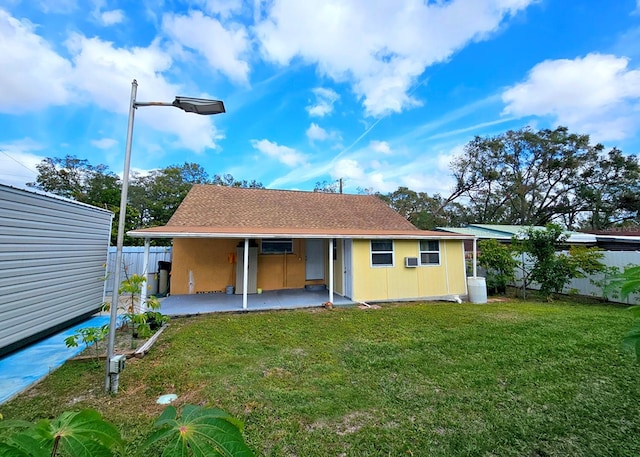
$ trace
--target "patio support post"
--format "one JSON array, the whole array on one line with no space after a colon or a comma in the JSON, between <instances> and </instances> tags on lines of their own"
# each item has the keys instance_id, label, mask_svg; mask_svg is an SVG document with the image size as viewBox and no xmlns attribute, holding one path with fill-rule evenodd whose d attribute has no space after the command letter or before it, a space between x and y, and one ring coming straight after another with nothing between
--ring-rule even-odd
<instances>
[{"instance_id":1,"label":"patio support post","mask_svg":"<svg viewBox=\"0 0 640 457\"><path fill-rule=\"evenodd\" d=\"M334 241L331 237L329 240L329 249L328 256L329 264L328 262L329 268L329 300L333 305L334 299L334 272L333 253Z\"/></svg>"},{"instance_id":2,"label":"patio support post","mask_svg":"<svg viewBox=\"0 0 640 457\"><path fill-rule=\"evenodd\" d=\"M141 289L139 309L141 313L147 312L146 300L147 302L147 295L149 288L148 280L149 274L148 267L150 252L150 239L145 237L144 242L143 267L142 269L145 280L143 284Z\"/></svg>"},{"instance_id":3,"label":"patio support post","mask_svg":"<svg viewBox=\"0 0 640 457\"><path fill-rule=\"evenodd\" d=\"M248 306L248 267L249 257L249 238L245 238L244 243L244 247L243 258L244 256L243 265L243 309L246 310Z\"/></svg>"}]
</instances>

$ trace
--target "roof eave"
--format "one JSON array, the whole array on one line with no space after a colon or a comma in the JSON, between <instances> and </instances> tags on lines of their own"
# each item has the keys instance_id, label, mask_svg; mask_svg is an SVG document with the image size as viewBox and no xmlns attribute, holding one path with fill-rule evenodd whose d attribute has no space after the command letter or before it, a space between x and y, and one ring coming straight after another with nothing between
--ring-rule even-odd
<instances>
[{"instance_id":1,"label":"roof eave","mask_svg":"<svg viewBox=\"0 0 640 457\"><path fill-rule=\"evenodd\" d=\"M417 230L415 232L395 232L377 233L373 232L355 233L292 233L282 232L278 233L258 232L186 232L154 231L152 232L135 230L127 232L128 236L136 238L199 238L203 239L208 238L234 239L243 238L255 238L259 239L280 238L319 239L428 239L472 240L476 237L466 235L448 234L439 235L432 232L427 233Z\"/></svg>"}]
</instances>

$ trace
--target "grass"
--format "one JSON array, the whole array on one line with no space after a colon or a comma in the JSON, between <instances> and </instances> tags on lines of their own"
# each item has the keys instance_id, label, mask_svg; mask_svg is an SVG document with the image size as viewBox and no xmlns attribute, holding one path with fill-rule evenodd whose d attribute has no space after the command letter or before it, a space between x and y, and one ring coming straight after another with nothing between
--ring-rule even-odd
<instances>
[{"instance_id":1,"label":"grass","mask_svg":"<svg viewBox=\"0 0 640 457\"><path fill-rule=\"evenodd\" d=\"M480 305L438 303L385 305L380 309L323 309L241 314L220 314L174 320L144 360L130 360L120 380L120 393L115 397L102 394L103 368L89 363L68 363L28 392L0 408L6 418L36 419L55 416L65 410L94 407L121 429L129 445L127 455L140 455L137 446L163 408L154 403L160 394L178 393L178 402L221 407L245 422L245 440L258 455L275 456L625 456L640 455L640 397L639 368L631 355L621 351L620 341L632 322L631 314L621 307L557 302L551 304L515 301Z\"/></svg>"}]
</instances>

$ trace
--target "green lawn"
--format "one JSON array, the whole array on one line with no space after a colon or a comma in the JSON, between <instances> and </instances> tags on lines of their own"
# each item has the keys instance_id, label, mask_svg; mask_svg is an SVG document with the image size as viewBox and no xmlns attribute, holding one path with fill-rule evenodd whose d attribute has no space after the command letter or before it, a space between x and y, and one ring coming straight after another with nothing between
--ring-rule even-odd
<instances>
[{"instance_id":1,"label":"green lawn","mask_svg":"<svg viewBox=\"0 0 640 457\"><path fill-rule=\"evenodd\" d=\"M245 422L244 438L257 455L281 456L640 456L640 367L619 343L632 322L632 315L622 307L555 302L551 304L515 301L482 305L440 303L385 305L380 309L305 310L239 314L222 314L174 320L144 360L129 360L121 379L118 397L102 395L103 368L89 363L68 363L30 391L0 408L6 418L32 419L57 416L61 411L92 406L120 427L129 445L128 455L138 455L136 443L149 432L152 421L163 409L154 402L163 393L177 393L179 402L221 407Z\"/></svg>"}]
</instances>

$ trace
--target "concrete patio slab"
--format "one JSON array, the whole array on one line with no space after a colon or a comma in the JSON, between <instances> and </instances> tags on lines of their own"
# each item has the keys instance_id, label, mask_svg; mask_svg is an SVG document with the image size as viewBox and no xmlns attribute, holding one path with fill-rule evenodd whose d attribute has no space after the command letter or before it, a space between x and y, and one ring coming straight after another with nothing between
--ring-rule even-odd
<instances>
[{"instance_id":1,"label":"concrete patio slab","mask_svg":"<svg viewBox=\"0 0 640 457\"><path fill-rule=\"evenodd\" d=\"M286 290L265 291L261 294L248 294L247 308L243 310L243 295L215 293L184 295L172 295L161 299L160 312L170 316L179 316L221 312L241 312L318 307L329 301L328 291L313 291L302 289L284 289ZM349 299L334 293L334 306L345 306L355 304Z\"/></svg>"}]
</instances>

